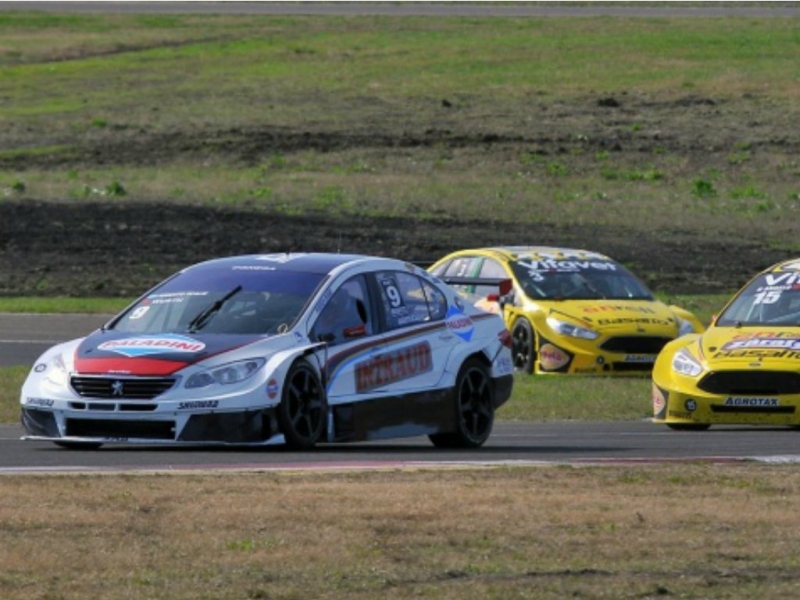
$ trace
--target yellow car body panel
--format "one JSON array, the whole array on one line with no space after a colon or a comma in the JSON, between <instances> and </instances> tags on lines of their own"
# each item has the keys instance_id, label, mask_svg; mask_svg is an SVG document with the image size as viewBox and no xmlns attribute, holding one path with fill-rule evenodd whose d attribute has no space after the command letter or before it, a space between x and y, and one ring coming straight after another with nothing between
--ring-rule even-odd
<instances>
[{"instance_id":1,"label":"yellow car body panel","mask_svg":"<svg viewBox=\"0 0 800 600\"><path fill-rule=\"evenodd\" d=\"M508 246L462 250L449 254L430 267L429 271L455 286L471 301L485 310L502 313L514 340L514 358L516 369L541 374L648 375L662 346L684 333L704 331L702 323L690 312L658 301L647 287L619 263L602 254L587 250L538 246ZM511 279L514 293L502 305L486 293L492 292L490 283L504 278Z\"/></svg>"},{"instance_id":2,"label":"yellow car body panel","mask_svg":"<svg viewBox=\"0 0 800 600\"><path fill-rule=\"evenodd\" d=\"M731 299L708 329L701 335L686 336L665 346L656 361L652 374L653 421L678 429L704 429L715 424L800 425L800 260L791 260L775 265L756 276Z\"/></svg>"}]
</instances>

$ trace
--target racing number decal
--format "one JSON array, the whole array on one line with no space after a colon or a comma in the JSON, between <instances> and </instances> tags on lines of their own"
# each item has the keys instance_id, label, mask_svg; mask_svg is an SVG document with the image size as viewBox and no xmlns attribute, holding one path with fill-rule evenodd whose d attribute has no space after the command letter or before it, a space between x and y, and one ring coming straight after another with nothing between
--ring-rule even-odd
<instances>
[{"instance_id":1,"label":"racing number decal","mask_svg":"<svg viewBox=\"0 0 800 600\"><path fill-rule=\"evenodd\" d=\"M404 307L404 303L402 295L399 290L396 280L392 277L388 277L380 280L384 293L388 300L390 308L393 312Z\"/></svg>"},{"instance_id":2,"label":"racing number decal","mask_svg":"<svg viewBox=\"0 0 800 600\"><path fill-rule=\"evenodd\" d=\"M754 296L754 305L763 304L771 304L776 302L780 299L781 291L774 291L766 291L758 293Z\"/></svg>"}]
</instances>

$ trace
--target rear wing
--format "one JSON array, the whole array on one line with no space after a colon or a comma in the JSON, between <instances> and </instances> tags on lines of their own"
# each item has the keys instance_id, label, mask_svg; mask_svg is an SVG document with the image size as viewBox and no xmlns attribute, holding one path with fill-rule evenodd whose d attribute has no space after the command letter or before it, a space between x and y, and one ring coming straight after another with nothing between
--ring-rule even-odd
<instances>
[{"instance_id":1,"label":"rear wing","mask_svg":"<svg viewBox=\"0 0 800 600\"><path fill-rule=\"evenodd\" d=\"M512 280L509 278L487 278L465 277L451 277L439 276L447 285L460 286L486 286L497 287L501 295L506 295L513 289Z\"/></svg>"},{"instance_id":2,"label":"rear wing","mask_svg":"<svg viewBox=\"0 0 800 600\"><path fill-rule=\"evenodd\" d=\"M497 288L498 293L490 293L486 295L485 301L499 303L501 310L504 305L513 301L513 284L511 278L487 278L465 277L440 277L448 286L461 288L468 287L490 287Z\"/></svg>"}]
</instances>

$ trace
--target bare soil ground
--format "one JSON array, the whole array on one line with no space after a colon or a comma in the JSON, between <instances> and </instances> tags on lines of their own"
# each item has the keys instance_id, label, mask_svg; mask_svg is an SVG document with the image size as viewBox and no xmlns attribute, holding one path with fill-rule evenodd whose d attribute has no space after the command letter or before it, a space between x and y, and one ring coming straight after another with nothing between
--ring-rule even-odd
<instances>
[{"instance_id":1,"label":"bare soil ground","mask_svg":"<svg viewBox=\"0 0 800 600\"><path fill-rule=\"evenodd\" d=\"M508 244L546 244L586 247L607 253L625 263L646 263L651 286L666 293L723 293L741 284L759 270L786 256L757 232L750 236L698 235L698 231L678 228L644 236L637 227L515 223L509 215L501 224L385 218L344 218L325 214L290 216L237 207L183 205L161 200L123 197L101 202L46 202L31 198L0 200L0 295L31 295L114 296L135 295L183 266L215 256L257 252L296 251L346 251L400 257L419 262L431 261L458 248L497 244L499 239ZM559 107L559 117L548 122L549 135L532 138L503 131L470 135L446 130L428 130L418 136L387 133L376 124L376 133L369 134L369 123L362 123L363 130L349 136L321 131L195 131L180 135L129 134L124 143L87 142L68 158L43 155L1 160L3 167L23 171L28 168L83 168L98 164L153 165L204 157L210 153L239 165L274 152L289 153L311 148L327 152L357 148L484 147L499 144L519 155L534 142L540 153L556 156L565 152L564 147L575 131L588 130L593 149L631 154L631 161L659 146L695 165L696 173L716 157L716 167L724 166L731 139L757 139L760 156L781 155L797 151L797 140L788 140L780 118L771 129L769 117L750 122L749 131L734 131L734 127L746 128L747 115L737 115L735 106L714 107L714 101L689 97L680 101L646 106L650 126L661 123L665 134L649 139L620 139L620 129L607 111L618 109L613 100ZM709 111L724 112L728 127L710 129L698 130Z\"/></svg>"}]
</instances>

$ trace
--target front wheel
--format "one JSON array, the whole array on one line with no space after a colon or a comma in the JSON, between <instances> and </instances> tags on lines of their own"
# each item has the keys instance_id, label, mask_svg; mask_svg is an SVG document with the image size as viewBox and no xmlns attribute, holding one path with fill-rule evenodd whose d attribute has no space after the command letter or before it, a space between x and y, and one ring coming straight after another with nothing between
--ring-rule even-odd
<instances>
[{"instance_id":1,"label":"front wheel","mask_svg":"<svg viewBox=\"0 0 800 600\"><path fill-rule=\"evenodd\" d=\"M530 322L524 318L520 318L515 322L511 333L512 339L512 358L515 369L527 373L532 373L534 368L535 356L535 338L533 328Z\"/></svg>"},{"instance_id":2,"label":"front wheel","mask_svg":"<svg viewBox=\"0 0 800 600\"><path fill-rule=\"evenodd\" d=\"M287 446L293 449L303 450L312 448L322 437L325 429L327 406L323 388L319 377L311 365L304 360L299 360L291 368L286 378L281 401L277 410L277 415Z\"/></svg>"},{"instance_id":3,"label":"front wheel","mask_svg":"<svg viewBox=\"0 0 800 600\"><path fill-rule=\"evenodd\" d=\"M453 396L456 415L456 431L430 435L429 438L436 447L447 448L476 448L481 446L488 438L492 431L494 419L494 393L490 375L486 366L479 360L471 358L462 365L457 378Z\"/></svg>"}]
</instances>

